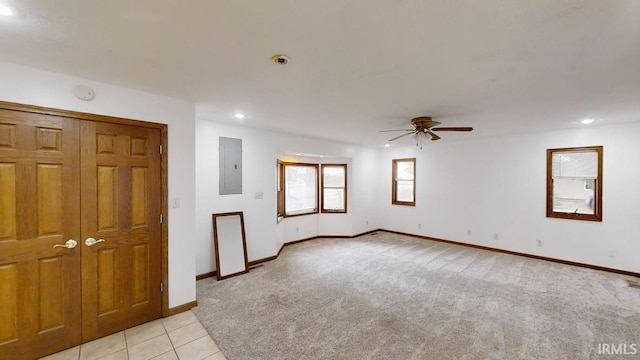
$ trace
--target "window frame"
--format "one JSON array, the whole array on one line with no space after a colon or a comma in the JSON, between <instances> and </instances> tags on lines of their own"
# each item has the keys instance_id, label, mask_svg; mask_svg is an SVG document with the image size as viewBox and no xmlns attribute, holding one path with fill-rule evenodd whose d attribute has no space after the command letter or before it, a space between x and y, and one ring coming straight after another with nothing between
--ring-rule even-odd
<instances>
[{"instance_id":1,"label":"window frame","mask_svg":"<svg viewBox=\"0 0 640 360\"><path fill-rule=\"evenodd\" d=\"M332 164L328 163L326 164L321 164L320 169L320 176L321 184L320 182L321 202L320 209L321 213L347 213L347 201L348 197L347 184L347 164ZM344 209L341 210L327 209L324 208L324 192L325 188L330 189L344 189ZM324 168L343 168L344 174L344 187L324 187Z\"/></svg>"},{"instance_id":2,"label":"window frame","mask_svg":"<svg viewBox=\"0 0 640 360\"><path fill-rule=\"evenodd\" d=\"M404 158L400 159L392 159L392 205L415 206L416 200L416 158ZM401 162L413 162L413 202L401 201L397 201L397 185L398 181L397 176L397 164ZM407 181L406 179L401 181Z\"/></svg>"},{"instance_id":3,"label":"window frame","mask_svg":"<svg viewBox=\"0 0 640 360\"><path fill-rule=\"evenodd\" d=\"M591 221L602 222L602 210L603 170L603 146L595 146L575 147L547 149L547 191L546 216L549 218L557 218L575 220ZM554 187L553 178L553 153L581 152L587 152L592 151L597 153L597 176L594 180L593 188L593 214L589 214L562 212L554 211L553 206L554 197L553 196Z\"/></svg>"},{"instance_id":4,"label":"window frame","mask_svg":"<svg viewBox=\"0 0 640 360\"><path fill-rule=\"evenodd\" d=\"M282 196L282 210L284 218L300 216L315 214L319 213L319 171L319 164L308 163L290 162L279 161L279 164L282 164L280 181L282 182L282 190L281 188ZM310 167L315 168L316 175L315 182L315 208L310 211L299 212L293 213L287 213L286 208L286 170L287 166L297 166Z\"/></svg>"},{"instance_id":5,"label":"window frame","mask_svg":"<svg viewBox=\"0 0 640 360\"><path fill-rule=\"evenodd\" d=\"M284 178L284 164L281 160L277 160L276 175L276 186L277 208L277 224L285 217L284 194L284 185L285 187Z\"/></svg>"}]
</instances>

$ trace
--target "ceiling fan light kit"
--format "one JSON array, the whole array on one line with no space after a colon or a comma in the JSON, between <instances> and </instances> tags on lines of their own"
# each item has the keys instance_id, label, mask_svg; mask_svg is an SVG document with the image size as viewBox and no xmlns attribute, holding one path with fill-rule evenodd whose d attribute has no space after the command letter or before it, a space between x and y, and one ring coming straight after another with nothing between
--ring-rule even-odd
<instances>
[{"instance_id":1,"label":"ceiling fan light kit","mask_svg":"<svg viewBox=\"0 0 640 360\"><path fill-rule=\"evenodd\" d=\"M412 118L411 123L415 129L386 130L382 130L381 132L406 131L406 133L387 140L390 142L415 133L416 141L416 146L422 149L422 137L419 135L423 134L426 139L428 134L433 142L442 138L434 132L443 131L458 131L469 132L474 129L471 127L435 127L441 124L441 122L435 121L430 117L426 116Z\"/></svg>"}]
</instances>

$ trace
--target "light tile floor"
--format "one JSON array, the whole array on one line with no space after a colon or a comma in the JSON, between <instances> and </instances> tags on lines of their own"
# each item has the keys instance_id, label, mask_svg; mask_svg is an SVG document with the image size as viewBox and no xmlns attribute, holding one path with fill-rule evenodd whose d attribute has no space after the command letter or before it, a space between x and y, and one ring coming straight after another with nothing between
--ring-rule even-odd
<instances>
[{"instance_id":1,"label":"light tile floor","mask_svg":"<svg viewBox=\"0 0 640 360\"><path fill-rule=\"evenodd\" d=\"M55 354L40 359L42 360L150 360L227 360L195 316L190 310L170 317L156 320L130 329L98 339Z\"/></svg>"}]
</instances>

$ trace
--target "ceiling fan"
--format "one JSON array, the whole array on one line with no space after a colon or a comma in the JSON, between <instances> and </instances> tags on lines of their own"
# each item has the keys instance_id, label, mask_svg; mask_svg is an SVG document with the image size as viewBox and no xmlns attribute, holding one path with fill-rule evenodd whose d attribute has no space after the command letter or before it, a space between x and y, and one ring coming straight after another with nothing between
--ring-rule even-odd
<instances>
[{"instance_id":1,"label":"ceiling fan","mask_svg":"<svg viewBox=\"0 0 640 360\"><path fill-rule=\"evenodd\" d=\"M445 131L463 131L468 132L474 129L471 127L435 127L441 124L440 122L432 120L432 118L427 116L420 117L412 118L411 123L415 129L382 130L379 132L386 132L405 131L405 134L400 135L388 140L389 141L393 141L409 135L416 134L416 145L422 149L422 145L420 139L420 134L423 134L426 138L427 134L431 137L432 142L442 138L434 132Z\"/></svg>"}]
</instances>

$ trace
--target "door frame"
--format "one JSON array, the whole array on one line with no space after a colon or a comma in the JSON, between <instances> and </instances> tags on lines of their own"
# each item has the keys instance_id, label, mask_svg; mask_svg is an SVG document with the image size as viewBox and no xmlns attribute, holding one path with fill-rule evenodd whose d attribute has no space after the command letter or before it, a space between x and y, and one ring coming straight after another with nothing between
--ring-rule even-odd
<instances>
[{"instance_id":1,"label":"door frame","mask_svg":"<svg viewBox=\"0 0 640 360\"><path fill-rule=\"evenodd\" d=\"M32 105L0 101L0 108L8 110L71 118L73 119L94 121L156 129L161 130L161 144L162 148L161 161L161 211L163 219L161 226L161 268L161 273L163 288L161 299L162 317L166 317L170 315L169 309L168 262L168 159L167 154L168 146L168 128L167 124L163 124L117 117L72 111Z\"/></svg>"}]
</instances>

